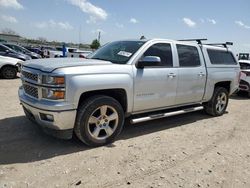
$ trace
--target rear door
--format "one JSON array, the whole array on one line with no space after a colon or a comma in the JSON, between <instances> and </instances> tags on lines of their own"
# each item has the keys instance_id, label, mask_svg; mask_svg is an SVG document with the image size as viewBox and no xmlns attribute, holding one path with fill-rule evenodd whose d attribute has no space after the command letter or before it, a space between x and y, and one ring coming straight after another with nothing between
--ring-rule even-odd
<instances>
[{"instance_id":1,"label":"rear door","mask_svg":"<svg viewBox=\"0 0 250 188\"><path fill-rule=\"evenodd\" d=\"M176 45L176 50L177 50L179 66L178 71L178 82L176 98L176 104L182 104L198 102L202 100L204 94L206 81L206 69L204 59L201 52L200 48L195 45L177 44Z\"/></svg>"}]
</instances>

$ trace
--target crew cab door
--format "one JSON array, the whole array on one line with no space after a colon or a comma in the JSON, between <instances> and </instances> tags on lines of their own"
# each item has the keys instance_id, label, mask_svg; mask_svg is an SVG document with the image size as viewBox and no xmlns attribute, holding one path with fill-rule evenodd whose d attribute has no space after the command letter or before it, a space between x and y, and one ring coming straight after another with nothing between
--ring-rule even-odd
<instances>
[{"instance_id":1,"label":"crew cab door","mask_svg":"<svg viewBox=\"0 0 250 188\"><path fill-rule=\"evenodd\" d=\"M196 45L176 44L176 49L178 56L179 67L178 70L178 84L176 98L176 105L180 104L193 103L201 101L203 97L205 91L206 83L206 69L204 59L201 52L200 48Z\"/></svg>"},{"instance_id":2,"label":"crew cab door","mask_svg":"<svg viewBox=\"0 0 250 188\"><path fill-rule=\"evenodd\" d=\"M139 55L139 59L148 56L155 56L160 57L161 63L153 65L146 66L143 68L139 68L135 66L133 67L134 75L134 107L133 111L136 112L159 108L173 105L175 101L176 92L177 84L178 72L177 68L174 68L174 62L176 62L176 58L172 51L173 45L170 43L166 43L163 42L159 43L154 43L149 46Z\"/></svg>"}]
</instances>

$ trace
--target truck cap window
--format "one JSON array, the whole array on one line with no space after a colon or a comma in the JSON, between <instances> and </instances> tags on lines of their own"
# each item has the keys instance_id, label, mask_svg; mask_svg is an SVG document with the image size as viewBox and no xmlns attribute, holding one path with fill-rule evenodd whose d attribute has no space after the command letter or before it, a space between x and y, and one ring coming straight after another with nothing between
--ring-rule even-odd
<instances>
[{"instance_id":1,"label":"truck cap window","mask_svg":"<svg viewBox=\"0 0 250 188\"><path fill-rule=\"evenodd\" d=\"M196 47L192 46L185 45L181 45L177 44L177 48L179 60L179 66L182 67L191 67L200 66L200 60L198 51Z\"/></svg>"},{"instance_id":2,"label":"truck cap window","mask_svg":"<svg viewBox=\"0 0 250 188\"><path fill-rule=\"evenodd\" d=\"M237 64L237 63L233 56L231 52L228 51L216 50L209 49L207 50L211 64L224 64L228 65L227 64L231 65L233 64Z\"/></svg>"},{"instance_id":3,"label":"truck cap window","mask_svg":"<svg viewBox=\"0 0 250 188\"><path fill-rule=\"evenodd\" d=\"M126 64L133 55L145 42L146 41L117 41L108 44L102 47L88 57L88 58L93 59L97 59L109 61L113 63L122 64Z\"/></svg>"},{"instance_id":4,"label":"truck cap window","mask_svg":"<svg viewBox=\"0 0 250 188\"><path fill-rule=\"evenodd\" d=\"M173 67L172 53L171 49L171 45L166 43L157 43L148 48L144 54L144 56L156 56L161 58L161 63L158 65L156 66L162 66Z\"/></svg>"}]
</instances>

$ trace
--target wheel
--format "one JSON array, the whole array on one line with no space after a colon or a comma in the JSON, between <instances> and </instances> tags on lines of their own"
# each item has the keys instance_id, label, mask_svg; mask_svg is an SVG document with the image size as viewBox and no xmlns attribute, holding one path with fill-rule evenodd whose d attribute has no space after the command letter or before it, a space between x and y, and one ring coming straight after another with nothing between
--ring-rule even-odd
<instances>
[{"instance_id":1,"label":"wheel","mask_svg":"<svg viewBox=\"0 0 250 188\"><path fill-rule=\"evenodd\" d=\"M1 72L1 76L5 79L12 79L16 78L17 74L17 69L14 67L8 66L6 66L2 68Z\"/></svg>"},{"instance_id":2,"label":"wheel","mask_svg":"<svg viewBox=\"0 0 250 188\"><path fill-rule=\"evenodd\" d=\"M93 147L100 146L107 144L112 143L115 139L120 133L123 127L124 121L124 113L123 109L118 101L113 98L107 96L103 96L95 96L88 99L80 105L77 115L74 130L77 137L83 142L88 145Z\"/></svg>"},{"instance_id":3,"label":"wheel","mask_svg":"<svg viewBox=\"0 0 250 188\"><path fill-rule=\"evenodd\" d=\"M221 87L216 87L213 94L212 98L208 103L204 104L205 111L210 115L215 116L220 116L224 114L226 110L228 103L228 99L229 99L228 95L229 95L227 90L225 88Z\"/></svg>"}]
</instances>

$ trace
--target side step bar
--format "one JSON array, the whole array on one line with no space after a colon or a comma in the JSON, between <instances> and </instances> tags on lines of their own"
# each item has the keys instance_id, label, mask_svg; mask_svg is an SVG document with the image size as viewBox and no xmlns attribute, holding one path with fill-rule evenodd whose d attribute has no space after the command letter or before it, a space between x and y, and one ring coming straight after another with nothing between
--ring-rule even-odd
<instances>
[{"instance_id":1,"label":"side step bar","mask_svg":"<svg viewBox=\"0 0 250 188\"><path fill-rule=\"evenodd\" d=\"M204 108L203 106L199 106L197 107L193 107L180 110L171 112L156 114L150 115L145 117L141 117L133 119L131 119L131 124L141 123L142 122L149 121L161 118L169 117L171 116L183 114L191 112L203 110Z\"/></svg>"}]
</instances>

